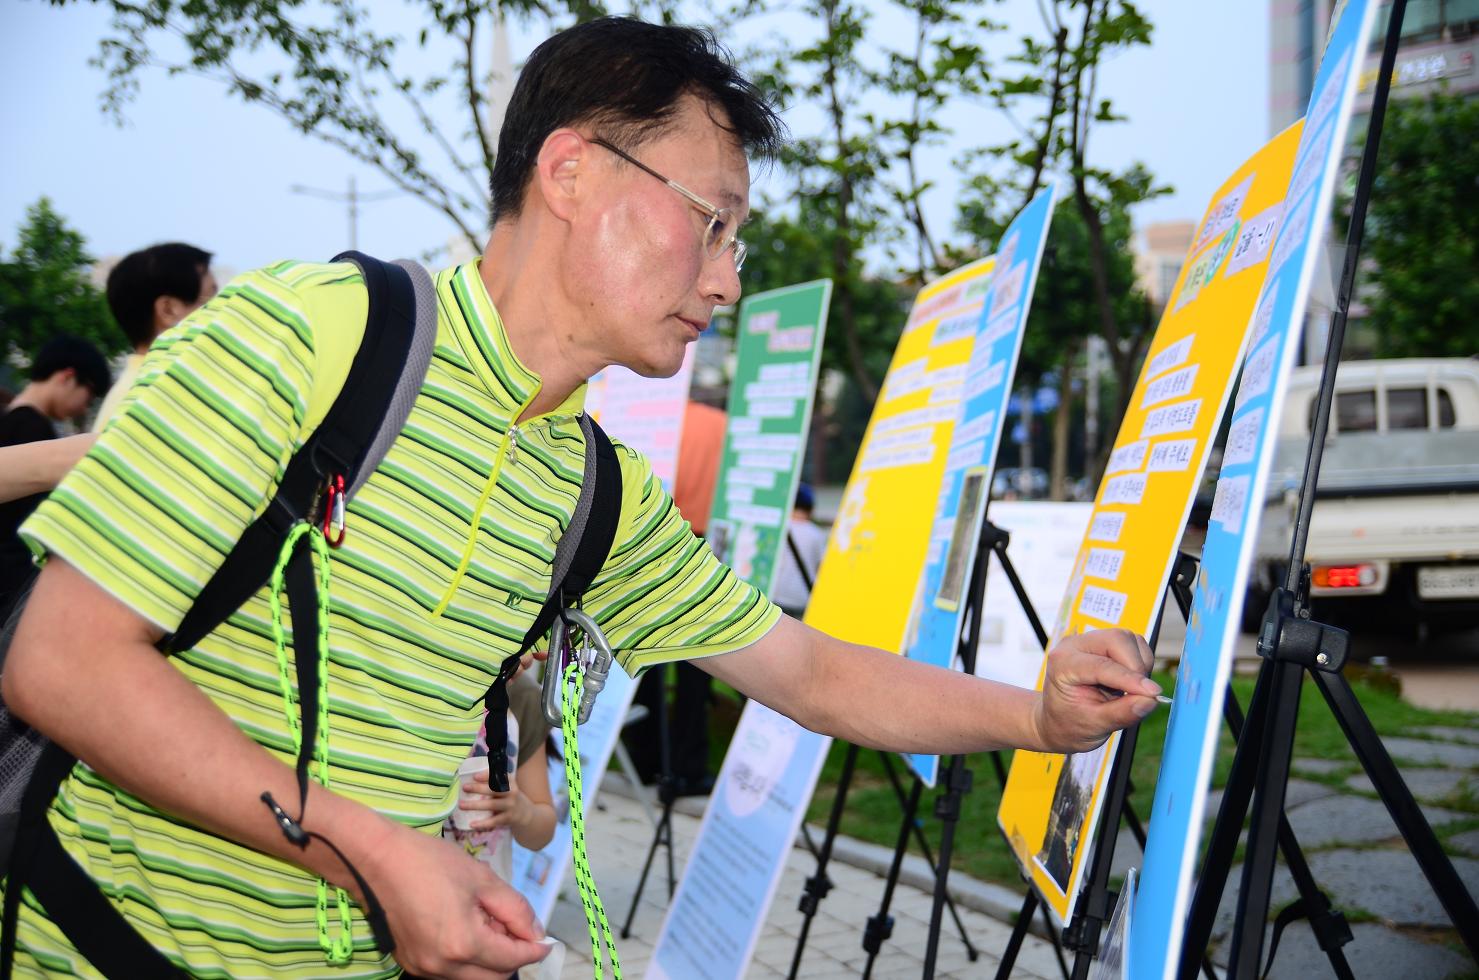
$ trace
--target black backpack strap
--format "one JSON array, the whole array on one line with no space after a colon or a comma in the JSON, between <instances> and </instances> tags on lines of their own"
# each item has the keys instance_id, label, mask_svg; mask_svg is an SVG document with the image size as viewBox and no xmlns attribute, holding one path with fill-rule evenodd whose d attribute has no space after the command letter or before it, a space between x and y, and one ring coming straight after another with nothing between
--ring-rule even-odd
<instances>
[{"instance_id":1,"label":"black backpack strap","mask_svg":"<svg viewBox=\"0 0 1479 980\"><path fill-rule=\"evenodd\" d=\"M245 531L197 597L176 631L161 644L166 653L189 649L228 618L267 581L290 528L310 515L326 478L343 475L350 490L358 487L374 467L364 465L377 445L381 456L388 445L383 432L393 424L392 438L404 422L405 414L391 415L391 408L402 403L406 413L421 383L431 349L423 343L412 345L426 331L418 328L420 303L412 274L403 266L387 263L356 252L346 252L335 259L352 261L360 268L370 298L365 332L340 392L320 425L294 455L269 505ZM411 355L425 347L425 359L418 362ZM435 307L432 299L431 330L434 339Z\"/></svg>"},{"instance_id":2,"label":"black backpack strap","mask_svg":"<svg viewBox=\"0 0 1479 980\"><path fill-rule=\"evenodd\" d=\"M546 635L563 608L579 602L610 554L621 512L623 484L620 463L609 437L588 414L581 414L579 422L586 443L585 466L580 495L570 522L557 545L552 568L550 592L521 644L518 655L507 658L484 698L488 713L484 724L488 748L490 789L506 793L508 786L507 685L523 655Z\"/></svg>"},{"instance_id":3,"label":"black backpack strap","mask_svg":"<svg viewBox=\"0 0 1479 980\"><path fill-rule=\"evenodd\" d=\"M580 424L587 446L585 472L581 494L571 521L557 546L552 572L550 592L521 645L520 655L532 648L549 630L561 609L578 602L600 571L611 551L620 517L623 487L621 467L614 447L604 430L587 414L581 414Z\"/></svg>"}]
</instances>

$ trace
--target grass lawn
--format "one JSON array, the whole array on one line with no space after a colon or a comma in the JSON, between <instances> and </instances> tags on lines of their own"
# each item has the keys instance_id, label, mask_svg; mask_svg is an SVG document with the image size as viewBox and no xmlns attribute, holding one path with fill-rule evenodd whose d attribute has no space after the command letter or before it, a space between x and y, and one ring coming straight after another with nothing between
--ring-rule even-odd
<instances>
[{"instance_id":1,"label":"grass lawn","mask_svg":"<svg viewBox=\"0 0 1479 980\"><path fill-rule=\"evenodd\" d=\"M981 879L1017 887L1020 881L1018 867L995 824L1001 789L990 755L969 756L968 767L975 777L956 831L952 868ZM841 824L841 833L892 848L899 834L902 810L877 752L863 750L860 754ZM1479 715L1453 711L1431 711L1415 707L1400 699L1382 675L1363 680L1356 669L1347 670L1359 700L1382 736L1411 735L1414 729L1429 726L1479 727ZM1304 683L1295 747L1296 757L1340 760L1350 764L1320 776L1300 776L1339 785L1361 770L1316 685ZM1161 709L1142 724L1132 771L1134 808L1143 817L1150 809L1169 712ZM809 822L824 826L830 811L847 746L834 743L807 815ZM721 697L721 707L713 713L715 773L738 715L730 701ZM1475 815L1475 820L1445 827L1440 838L1479 826L1479 799L1470 793L1460 793L1442 801L1446 807ZM932 848L938 849L940 823L932 816L937 791L926 791L921 801L920 818ZM1232 762L1233 742L1224 729L1214 775L1214 786L1223 786ZM1245 709L1253 688L1253 678L1236 678L1232 686ZM909 772L896 755L891 759L907 790ZM1166 674L1156 677L1169 691L1173 680ZM1003 755L1002 763L1010 764L1009 753Z\"/></svg>"}]
</instances>

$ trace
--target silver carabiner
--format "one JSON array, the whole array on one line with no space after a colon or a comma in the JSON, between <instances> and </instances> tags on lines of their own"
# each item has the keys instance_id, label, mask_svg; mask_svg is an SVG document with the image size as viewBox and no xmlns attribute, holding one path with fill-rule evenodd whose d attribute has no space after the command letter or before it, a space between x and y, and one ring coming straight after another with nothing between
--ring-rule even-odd
<instances>
[{"instance_id":1,"label":"silver carabiner","mask_svg":"<svg viewBox=\"0 0 1479 980\"><path fill-rule=\"evenodd\" d=\"M542 707L545 721L558 730L562 724L562 689L565 670L573 662L578 664L582 679L581 697L577 710L576 724L583 724L588 720L596 698L605 685L614 659L614 654L603 632L590 616L578 608L565 609L555 622L550 635L550 652L546 662L542 690ZM568 621L579 629L586 640L579 649L570 649Z\"/></svg>"}]
</instances>

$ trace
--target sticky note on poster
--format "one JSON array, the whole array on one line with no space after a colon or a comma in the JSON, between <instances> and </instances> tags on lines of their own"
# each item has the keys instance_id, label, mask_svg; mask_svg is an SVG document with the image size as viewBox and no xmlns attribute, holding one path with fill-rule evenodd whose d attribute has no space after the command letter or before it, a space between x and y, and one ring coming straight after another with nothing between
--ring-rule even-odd
<instances>
[{"instance_id":1,"label":"sticky note on poster","mask_svg":"<svg viewBox=\"0 0 1479 980\"><path fill-rule=\"evenodd\" d=\"M1231 271L1228 262L1243 227L1280 205L1289 182L1299 130L1296 126L1280 135L1234 173L1214 195L1183 268L1176 292L1152 340L1096 498L1093 516L1059 609L1053 639L1115 625L1146 635L1153 628L1222 409L1226 405L1268 259ZM1116 736L1096 751L1067 757L1017 751L999 812L999 823L1024 871L1059 922L1070 920L1088 860L1108 773L1118 741Z\"/></svg>"}]
</instances>

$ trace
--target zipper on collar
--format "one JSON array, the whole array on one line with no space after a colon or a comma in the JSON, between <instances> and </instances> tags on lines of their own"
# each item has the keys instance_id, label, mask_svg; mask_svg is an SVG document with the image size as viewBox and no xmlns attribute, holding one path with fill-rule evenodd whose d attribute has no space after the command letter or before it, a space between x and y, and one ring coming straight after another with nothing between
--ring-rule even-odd
<instances>
[{"instance_id":1,"label":"zipper on collar","mask_svg":"<svg viewBox=\"0 0 1479 980\"><path fill-rule=\"evenodd\" d=\"M468 532L461 559L444 595L432 612L433 618L440 617L446 610L462 581L472 560L482 515L496 486L505 461L516 465L518 446L518 424L512 421L498 447L490 474L475 506L468 528ZM537 387L511 417L516 420L523 415L538 393Z\"/></svg>"}]
</instances>

